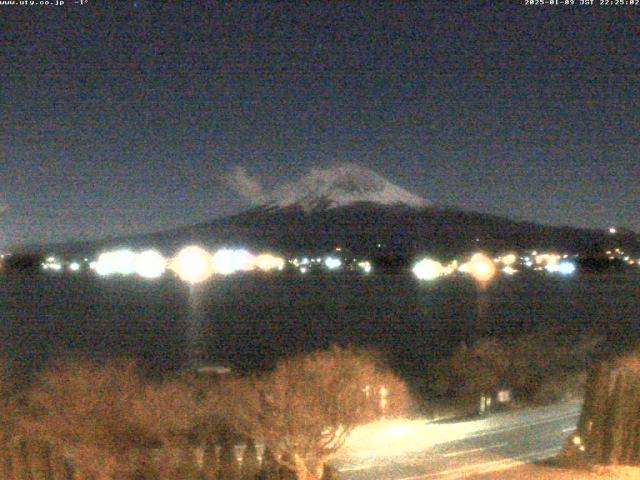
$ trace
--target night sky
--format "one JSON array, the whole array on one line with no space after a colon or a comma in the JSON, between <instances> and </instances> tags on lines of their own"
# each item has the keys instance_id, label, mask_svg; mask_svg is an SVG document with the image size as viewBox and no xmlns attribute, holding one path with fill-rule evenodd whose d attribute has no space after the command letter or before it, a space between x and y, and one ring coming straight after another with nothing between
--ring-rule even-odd
<instances>
[{"instance_id":1,"label":"night sky","mask_svg":"<svg viewBox=\"0 0 640 480\"><path fill-rule=\"evenodd\" d=\"M312 167L350 161L369 168L432 202L545 223L604 228L613 225L640 230L640 148L639 7L530 7L518 2L209 2L139 2L97 2L59 7L0 7L0 160L1 174L0 201L8 206L0 222L0 247L18 244L92 238L171 228L234 213L248 206L224 176L239 165L269 186L302 174Z\"/></svg>"}]
</instances>

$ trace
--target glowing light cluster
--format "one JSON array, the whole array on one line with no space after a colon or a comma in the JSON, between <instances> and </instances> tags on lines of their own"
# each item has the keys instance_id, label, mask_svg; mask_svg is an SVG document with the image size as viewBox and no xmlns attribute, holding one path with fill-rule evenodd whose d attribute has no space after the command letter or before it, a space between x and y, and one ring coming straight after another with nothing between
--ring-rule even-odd
<instances>
[{"instance_id":1,"label":"glowing light cluster","mask_svg":"<svg viewBox=\"0 0 640 480\"><path fill-rule=\"evenodd\" d=\"M505 266L502 270L505 274L509 275L513 275L519 271L510 266Z\"/></svg>"},{"instance_id":2,"label":"glowing light cluster","mask_svg":"<svg viewBox=\"0 0 640 480\"><path fill-rule=\"evenodd\" d=\"M254 269L254 256L249 252L243 249L220 249L213 255L212 259L213 271L218 274L226 275L241 271L248 271Z\"/></svg>"},{"instance_id":3,"label":"glowing light cluster","mask_svg":"<svg viewBox=\"0 0 640 480\"><path fill-rule=\"evenodd\" d=\"M570 262L560 262L559 267L559 272L562 274L566 275L570 275L574 273L576 271L576 267L574 263Z\"/></svg>"},{"instance_id":4,"label":"glowing light cluster","mask_svg":"<svg viewBox=\"0 0 640 480\"><path fill-rule=\"evenodd\" d=\"M448 264L443 266L443 274L445 275L449 275L454 273L459 267L457 260L454 260Z\"/></svg>"},{"instance_id":5,"label":"glowing light cluster","mask_svg":"<svg viewBox=\"0 0 640 480\"><path fill-rule=\"evenodd\" d=\"M444 267L440 262L427 258L425 258L414 265L413 270L414 274L418 279L428 281L432 281L445 274Z\"/></svg>"},{"instance_id":6,"label":"glowing light cluster","mask_svg":"<svg viewBox=\"0 0 640 480\"><path fill-rule=\"evenodd\" d=\"M42 264L43 269L46 270L60 271L62 269L62 265L55 256L48 256L45 261L46 262Z\"/></svg>"},{"instance_id":7,"label":"glowing light cluster","mask_svg":"<svg viewBox=\"0 0 640 480\"><path fill-rule=\"evenodd\" d=\"M50 262L48 262L43 264L43 269L46 270L60 271L62 269L62 265L58 263Z\"/></svg>"},{"instance_id":8,"label":"glowing light cluster","mask_svg":"<svg viewBox=\"0 0 640 480\"><path fill-rule=\"evenodd\" d=\"M102 276L115 275L113 274L128 275L134 273L135 269L134 264L136 255L132 250L125 249L106 252L100 254L94 266L95 271Z\"/></svg>"},{"instance_id":9,"label":"glowing light cluster","mask_svg":"<svg viewBox=\"0 0 640 480\"><path fill-rule=\"evenodd\" d=\"M366 261L363 261L358 263L358 267L365 273L367 274L371 273L372 269L372 266L370 262Z\"/></svg>"},{"instance_id":10,"label":"glowing light cluster","mask_svg":"<svg viewBox=\"0 0 640 480\"><path fill-rule=\"evenodd\" d=\"M137 254L134 263L134 269L136 274L144 278L152 279L161 277L165 272L167 265L167 260L158 252L154 250L148 250Z\"/></svg>"},{"instance_id":11,"label":"glowing light cluster","mask_svg":"<svg viewBox=\"0 0 640 480\"><path fill-rule=\"evenodd\" d=\"M256 256L253 261L253 265L259 270L267 272L273 270L278 270L280 271L284 269L285 263L284 259L267 253Z\"/></svg>"},{"instance_id":12,"label":"glowing light cluster","mask_svg":"<svg viewBox=\"0 0 640 480\"><path fill-rule=\"evenodd\" d=\"M536 265L539 265L547 267L552 266L549 268L555 268L559 262L562 257L556 254L539 254L535 256L535 261Z\"/></svg>"},{"instance_id":13,"label":"glowing light cluster","mask_svg":"<svg viewBox=\"0 0 640 480\"><path fill-rule=\"evenodd\" d=\"M342 266L342 262L339 258L333 257L326 257L324 261L326 267L330 270L334 270L339 268Z\"/></svg>"},{"instance_id":14,"label":"glowing light cluster","mask_svg":"<svg viewBox=\"0 0 640 480\"><path fill-rule=\"evenodd\" d=\"M559 273L563 275L571 275L575 273L576 267L574 263L567 261L563 261L556 264L551 264L547 265L546 270L551 273Z\"/></svg>"},{"instance_id":15,"label":"glowing light cluster","mask_svg":"<svg viewBox=\"0 0 640 480\"><path fill-rule=\"evenodd\" d=\"M297 268L307 265L310 263L308 257L303 257L300 261L297 257L291 260L288 261ZM312 263L315 260L311 260Z\"/></svg>"},{"instance_id":16,"label":"glowing light cluster","mask_svg":"<svg viewBox=\"0 0 640 480\"><path fill-rule=\"evenodd\" d=\"M128 275L135 274L145 278L156 278L161 277L165 270L167 265L166 259L159 253L154 250L147 250L139 254L127 249L120 249L101 253L96 261L89 264L89 267L99 275L103 276L116 275ZM73 271L79 271L80 265L75 262L68 267Z\"/></svg>"},{"instance_id":17,"label":"glowing light cluster","mask_svg":"<svg viewBox=\"0 0 640 480\"><path fill-rule=\"evenodd\" d=\"M494 262L484 254L480 253L475 253L467 264L465 270L479 282L484 283L490 281L495 274L496 270Z\"/></svg>"},{"instance_id":18,"label":"glowing light cluster","mask_svg":"<svg viewBox=\"0 0 640 480\"><path fill-rule=\"evenodd\" d=\"M516 254L511 253L502 257L501 261L506 267L511 266L516 262L517 258Z\"/></svg>"},{"instance_id":19,"label":"glowing light cluster","mask_svg":"<svg viewBox=\"0 0 640 480\"><path fill-rule=\"evenodd\" d=\"M256 269L264 271L283 270L285 265L285 260L280 257L267 253L256 256L243 249L221 249L212 254L197 246L189 246L184 248L173 258L168 260L155 250L149 250L138 253L126 249L104 252L94 261L89 264L90 268L101 276L136 274L144 278L150 279L162 276L167 269L171 270L183 280L192 284L202 282L206 280L215 274L226 275L241 271L250 271ZM75 270L81 267L72 263L71 269Z\"/></svg>"},{"instance_id":20,"label":"glowing light cluster","mask_svg":"<svg viewBox=\"0 0 640 480\"><path fill-rule=\"evenodd\" d=\"M153 250L144 251L140 253L136 253L128 249L113 250L100 254L97 260L90 263L90 268L102 276L136 274L144 278L157 278L163 275L166 268L166 259L159 253ZM73 271L78 271L81 267L76 261L68 267Z\"/></svg>"},{"instance_id":21,"label":"glowing light cluster","mask_svg":"<svg viewBox=\"0 0 640 480\"><path fill-rule=\"evenodd\" d=\"M214 272L213 257L205 250L197 246L190 246L183 249L170 261L169 268L177 274L182 280L193 284L203 282L212 276Z\"/></svg>"}]
</instances>

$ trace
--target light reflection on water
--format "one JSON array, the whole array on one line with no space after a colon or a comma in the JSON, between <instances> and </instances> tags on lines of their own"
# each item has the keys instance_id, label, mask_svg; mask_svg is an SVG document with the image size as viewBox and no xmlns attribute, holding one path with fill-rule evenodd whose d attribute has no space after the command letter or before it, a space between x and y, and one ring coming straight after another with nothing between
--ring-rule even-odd
<instances>
[{"instance_id":1,"label":"light reflection on water","mask_svg":"<svg viewBox=\"0 0 640 480\"><path fill-rule=\"evenodd\" d=\"M134 356L151 371L165 371L179 368L188 361L190 341L199 349L204 360L225 360L241 368L268 366L277 357L334 343L383 346L400 367L420 373L430 365L434 357L446 353L459 344L474 324L477 313L477 293L472 281L450 278L433 284L420 284L409 274L367 276L247 276L219 279L204 285L197 299L189 294L189 288L174 279L149 282L132 279L78 277L70 276L4 277L0 285L0 343L2 351L18 361L18 367L29 369L40 364L49 356L75 351L98 359L121 355ZM594 327L612 335L637 331L640 318L640 276L577 276L573 278L519 275L514 277L501 277L487 288L483 314L484 330L489 333L512 334L554 326L573 331Z\"/></svg>"}]
</instances>

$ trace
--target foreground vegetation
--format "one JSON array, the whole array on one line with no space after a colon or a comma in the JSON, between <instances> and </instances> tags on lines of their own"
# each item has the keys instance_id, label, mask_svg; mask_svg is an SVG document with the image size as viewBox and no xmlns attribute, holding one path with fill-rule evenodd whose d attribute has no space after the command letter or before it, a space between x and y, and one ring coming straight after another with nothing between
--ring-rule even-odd
<instances>
[{"instance_id":1,"label":"foreground vegetation","mask_svg":"<svg viewBox=\"0 0 640 480\"><path fill-rule=\"evenodd\" d=\"M582 453L585 458L605 464L615 464L640 465L640 351L637 350L611 358L596 359L589 368L583 408L574 443L578 446L576 454Z\"/></svg>"},{"instance_id":2,"label":"foreground vegetation","mask_svg":"<svg viewBox=\"0 0 640 480\"><path fill-rule=\"evenodd\" d=\"M542 405L583 396L587 362L601 344L601 338L588 335L566 335L552 330L509 338L484 338L469 346L463 344L450 356L437 363L430 383L426 387L426 397L432 399L434 409L438 409L438 403L447 404L456 413L477 411L479 398L482 394L489 395L503 389L509 389L513 401L510 406Z\"/></svg>"},{"instance_id":3,"label":"foreground vegetation","mask_svg":"<svg viewBox=\"0 0 640 480\"><path fill-rule=\"evenodd\" d=\"M196 480L336 479L329 465L354 427L379 418L405 414L414 401L406 385L375 352L361 349L337 347L280 360L273 370L259 374L222 376L189 371L161 380L146 378L132 361L116 360L103 364L81 360L54 361L26 385L17 386L7 374L0 379L0 478L10 480ZM586 366L602 342L591 336L566 337L547 332L500 340L485 338L469 346L463 345L424 375L428 386L422 403L423 413L435 415L444 402L450 414L477 410L477 397L506 387L512 391L515 405L543 404L583 394ZM580 431L588 445L587 453L597 452L598 461L605 461L614 439L625 439L623 412L638 408L635 395L639 362L626 357L613 363L592 363L589 385ZM568 440L567 465L586 464L583 454ZM633 435L640 431L633 422Z\"/></svg>"},{"instance_id":4,"label":"foreground vegetation","mask_svg":"<svg viewBox=\"0 0 640 480\"><path fill-rule=\"evenodd\" d=\"M113 480L198 479L211 480L296 478L301 479L330 478L324 467L352 429L359 424L393 412L402 414L409 402L406 386L376 356L365 350L336 348L282 360L273 371L258 376L212 377L190 373L161 381L143 379L134 363L116 360L105 365L83 361L68 361L52 364L27 387L13 388L8 377L3 380L0 411L0 478L8 480ZM244 445L241 463L237 459L236 445ZM256 443L265 446L260 462Z\"/></svg>"}]
</instances>

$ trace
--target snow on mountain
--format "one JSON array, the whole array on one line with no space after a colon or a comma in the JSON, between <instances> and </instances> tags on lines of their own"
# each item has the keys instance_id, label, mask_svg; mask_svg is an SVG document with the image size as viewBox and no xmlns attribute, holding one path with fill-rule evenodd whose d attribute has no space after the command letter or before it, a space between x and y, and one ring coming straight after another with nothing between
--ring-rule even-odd
<instances>
[{"instance_id":1,"label":"snow on mountain","mask_svg":"<svg viewBox=\"0 0 640 480\"><path fill-rule=\"evenodd\" d=\"M411 193L392 183L376 173L364 167L352 164L343 164L335 167L322 169L314 168L305 176L294 182L288 182L275 188L268 196L268 203L277 207L299 206L306 210L311 210L319 208L332 208L344 206L359 202L371 202L387 205L402 204L413 207L426 207L432 205L429 201Z\"/></svg>"}]
</instances>

